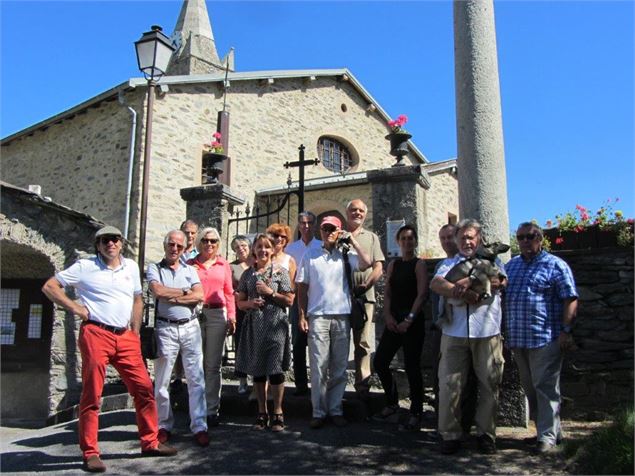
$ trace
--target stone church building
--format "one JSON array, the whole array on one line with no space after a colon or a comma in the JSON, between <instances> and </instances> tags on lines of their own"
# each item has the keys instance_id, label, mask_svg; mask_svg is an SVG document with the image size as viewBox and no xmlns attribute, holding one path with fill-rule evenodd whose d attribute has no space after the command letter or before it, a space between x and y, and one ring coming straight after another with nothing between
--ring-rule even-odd
<instances>
[{"instance_id":1,"label":"stone church building","mask_svg":"<svg viewBox=\"0 0 635 476\"><path fill-rule=\"evenodd\" d=\"M162 254L162 237L186 218L187 210L195 210L202 197L219 187L205 184L202 169L203 147L219 127L219 111L226 111L225 137L227 160L218 202L225 213L220 222L202 213L196 218L220 228L224 244L235 231L261 232L263 222L245 222L246 229L235 228L226 221L239 212L245 217L247 204L251 211L298 188L298 169L285 169L284 163L297 160L299 145L304 145L307 159L319 158L321 163L306 168L305 208L317 214L335 213L345 217L345 205L353 198L362 198L369 206L367 225L379 234L386 247L386 221L399 220L416 223L421 238L419 252L431 257L443 255L436 234L440 226L458 217L458 198L455 160L433 163L410 141L402 167L396 167L386 137L390 117L348 69L329 69L274 71L235 71L233 50L220 60L204 0L185 0L172 37L178 46L165 76L160 80L153 110L152 146L148 208L146 259L156 261ZM38 289L43 279L71 263L81 245L55 244L64 238L43 227L55 227L56 222L72 220L79 236L87 238L98 222L117 226L126 233L133 256L139 244L140 204L146 117L147 81L134 77L61 113L1 140L3 195L0 235L3 267L2 289ZM66 359L59 354L75 352L68 335L68 319L46 324L48 343L53 342L53 351L47 354L49 399L46 412L50 415L77 401L77 372L62 371ZM24 269L14 278L6 263L28 254L47 256L45 271ZM15 197L28 197L46 220L36 220L23 215L19 207L5 208L5 189ZM0 321L3 339L18 315L5 305L3 297ZM273 221L294 221L298 203L294 196ZM19 243L9 231L19 225L23 229ZM40 185L42 197L28 191L30 185ZM37 245L24 237L37 237ZM7 345L2 339L3 358Z\"/></svg>"}]
</instances>

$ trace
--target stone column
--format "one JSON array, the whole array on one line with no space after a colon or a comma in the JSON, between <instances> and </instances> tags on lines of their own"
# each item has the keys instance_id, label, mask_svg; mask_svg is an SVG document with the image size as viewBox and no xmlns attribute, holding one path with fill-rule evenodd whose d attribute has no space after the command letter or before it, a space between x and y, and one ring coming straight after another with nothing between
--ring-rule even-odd
<instances>
[{"instance_id":1,"label":"stone column","mask_svg":"<svg viewBox=\"0 0 635 476\"><path fill-rule=\"evenodd\" d=\"M483 226L485 235L489 241L509 242L509 225L502 123L493 0L454 0L455 78L456 109L457 123L459 204L461 218L476 218Z\"/></svg>"},{"instance_id":2,"label":"stone column","mask_svg":"<svg viewBox=\"0 0 635 476\"><path fill-rule=\"evenodd\" d=\"M406 223L414 224L420 237L424 236L423 229L426 219L424 193L430 186L429 177L420 165L402 166L368 171L367 176L372 188L372 209L373 231L381 238L382 249L386 254L387 240L394 237L386 237L386 221L404 219Z\"/></svg>"},{"instance_id":3,"label":"stone column","mask_svg":"<svg viewBox=\"0 0 635 476\"><path fill-rule=\"evenodd\" d=\"M221 243L226 244L229 237L228 222L229 214L234 206L245 204L245 198L232 190L228 185L220 184L205 185L180 189L181 198L186 201L186 215L188 219L192 219L198 223L200 227L211 226L217 229L221 237ZM224 253L228 250L220 250Z\"/></svg>"}]
</instances>

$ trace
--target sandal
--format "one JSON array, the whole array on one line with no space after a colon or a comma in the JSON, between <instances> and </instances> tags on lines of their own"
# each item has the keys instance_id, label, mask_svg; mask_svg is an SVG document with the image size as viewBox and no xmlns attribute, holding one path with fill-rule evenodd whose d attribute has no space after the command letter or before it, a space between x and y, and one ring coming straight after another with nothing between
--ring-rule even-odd
<instances>
[{"instance_id":1,"label":"sandal","mask_svg":"<svg viewBox=\"0 0 635 476\"><path fill-rule=\"evenodd\" d=\"M399 405L387 405L378 413L373 416L373 420L378 421L385 421L398 412L400 408Z\"/></svg>"},{"instance_id":2,"label":"sandal","mask_svg":"<svg viewBox=\"0 0 635 476\"><path fill-rule=\"evenodd\" d=\"M258 430L264 430L267 428L268 424L268 414L266 413L258 413L258 416L256 422L253 427L253 429Z\"/></svg>"},{"instance_id":3,"label":"sandal","mask_svg":"<svg viewBox=\"0 0 635 476\"><path fill-rule=\"evenodd\" d=\"M285 427L283 414L281 413L279 414L273 414L270 427L272 432L279 432L283 431Z\"/></svg>"}]
</instances>

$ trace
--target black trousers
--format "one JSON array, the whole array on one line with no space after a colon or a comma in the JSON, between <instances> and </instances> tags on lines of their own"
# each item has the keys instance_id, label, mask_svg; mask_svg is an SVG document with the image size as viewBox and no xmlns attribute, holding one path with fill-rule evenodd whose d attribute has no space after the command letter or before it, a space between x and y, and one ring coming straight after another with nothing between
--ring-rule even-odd
<instances>
[{"instance_id":1,"label":"black trousers","mask_svg":"<svg viewBox=\"0 0 635 476\"><path fill-rule=\"evenodd\" d=\"M395 333L385 328L374 356L374 368L380 379L385 393L387 405L397 405L399 400L396 383L393 378L390 365L399 348L403 347L405 369L409 384L411 405L410 412L417 415L423 412L423 380L421 368L421 357L425 333L424 319L419 315L405 334Z\"/></svg>"}]
</instances>

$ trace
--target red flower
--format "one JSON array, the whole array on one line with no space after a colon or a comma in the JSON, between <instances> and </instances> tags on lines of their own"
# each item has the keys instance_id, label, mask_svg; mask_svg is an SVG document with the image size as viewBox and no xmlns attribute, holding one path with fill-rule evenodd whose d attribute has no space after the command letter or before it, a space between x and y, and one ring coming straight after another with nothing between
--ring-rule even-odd
<instances>
[{"instance_id":1,"label":"red flower","mask_svg":"<svg viewBox=\"0 0 635 476\"><path fill-rule=\"evenodd\" d=\"M555 242L555 244L559 245L563 243L564 242L564 238L560 237L556 237Z\"/></svg>"},{"instance_id":2,"label":"red flower","mask_svg":"<svg viewBox=\"0 0 635 476\"><path fill-rule=\"evenodd\" d=\"M584 231L585 227L581 225L577 225L574 230L576 233Z\"/></svg>"}]
</instances>

